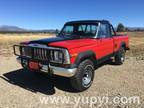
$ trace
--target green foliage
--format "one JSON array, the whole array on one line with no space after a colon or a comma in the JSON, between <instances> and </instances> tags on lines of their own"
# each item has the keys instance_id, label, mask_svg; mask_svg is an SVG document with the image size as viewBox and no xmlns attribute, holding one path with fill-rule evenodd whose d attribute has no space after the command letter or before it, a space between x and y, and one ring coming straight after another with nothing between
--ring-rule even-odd
<instances>
[{"instance_id":1,"label":"green foliage","mask_svg":"<svg viewBox=\"0 0 144 108\"><path fill-rule=\"evenodd\" d=\"M117 30L115 31L120 32L124 32L126 30L125 26L121 23L119 23L117 27Z\"/></svg>"}]
</instances>

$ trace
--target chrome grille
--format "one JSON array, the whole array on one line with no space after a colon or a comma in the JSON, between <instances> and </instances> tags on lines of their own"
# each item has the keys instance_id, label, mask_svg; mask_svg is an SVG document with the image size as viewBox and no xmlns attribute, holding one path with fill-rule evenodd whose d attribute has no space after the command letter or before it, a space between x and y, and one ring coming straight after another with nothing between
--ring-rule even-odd
<instances>
[{"instance_id":1,"label":"chrome grille","mask_svg":"<svg viewBox=\"0 0 144 108\"><path fill-rule=\"evenodd\" d=\"M33 57L34 59L43 60L48 60L48 49L37 48L33 48Z\"/></svg>"},{"instance_id":2,"label":"chrome grille","mask_svg":"<svg viewBox=\"0 0 144 108\"><path fill-rule=\"evenodd\" d=\"M22 50L22 54L23 56L32 57L32 49L29 47L22 47L21 52Z\"/></svg>"}]
</instances>

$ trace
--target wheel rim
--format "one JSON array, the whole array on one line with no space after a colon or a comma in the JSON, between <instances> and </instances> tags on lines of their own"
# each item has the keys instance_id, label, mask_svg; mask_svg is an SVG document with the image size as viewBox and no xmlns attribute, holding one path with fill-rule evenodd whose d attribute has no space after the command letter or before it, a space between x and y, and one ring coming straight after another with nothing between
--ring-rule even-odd
<instances>
[{"instance_id":1,"label":"wheel rim","mask_svg":"<svg viewBox=\"0 0 144 108\"><path fill-rule=\"evenodd\" d=\"M85 86L89 85L92 79L92 77L93 67L90 65L89 65L84 68L84 72L82 80L83 86Z\"/></svg>"}]
</instances>

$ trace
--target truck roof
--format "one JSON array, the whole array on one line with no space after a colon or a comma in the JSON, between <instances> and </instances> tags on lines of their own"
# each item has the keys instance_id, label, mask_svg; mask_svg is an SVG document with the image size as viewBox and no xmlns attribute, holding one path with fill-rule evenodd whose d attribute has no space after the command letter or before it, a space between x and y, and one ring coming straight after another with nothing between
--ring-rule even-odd
<instances>
[{"instance_id":1,"label":"truck roof","mask_svg":"<svg viewBox=\"0 0 144 108\"><path fill-rule=\"evenodd\" d=\"M109 23L109 21L105 20L80 20L78 21L72 21L65 23L67 24L80 23L100 23L98 22L103 23Z\"/></svg>"}]
</instances>

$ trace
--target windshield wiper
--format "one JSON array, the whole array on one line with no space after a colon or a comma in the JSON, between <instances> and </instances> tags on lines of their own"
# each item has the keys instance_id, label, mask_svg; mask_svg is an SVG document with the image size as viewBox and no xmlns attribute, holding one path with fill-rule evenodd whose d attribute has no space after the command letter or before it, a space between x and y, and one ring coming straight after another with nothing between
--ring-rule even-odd
<instances>
[{"instance_id":1,"label":"windshield wiper","mask_svg":"<svg viewBox=\"0 0 144 108\"><path fill-rule=\"evenodd\" d=\"M93 39L95 37L87 37L84 35L71 34L64 34L64 33L60 35L61 37L68 38L81 39L87 39L85 38Z\"/></svg>"}]
</instances>

